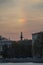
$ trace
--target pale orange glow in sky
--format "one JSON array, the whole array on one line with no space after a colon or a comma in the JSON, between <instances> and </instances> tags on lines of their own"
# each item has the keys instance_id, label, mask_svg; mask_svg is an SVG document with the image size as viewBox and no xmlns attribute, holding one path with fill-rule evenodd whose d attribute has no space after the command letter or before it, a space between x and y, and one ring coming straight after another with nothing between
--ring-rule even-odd
<instances>
[{"instance_id":1,"label":"pale orange glow in sky","mask_svg":"<svg viewBox=\"0 0 43 65\"><path fill-rule=\"evenodd\" d=\"M23 18L21 18L17 20L19 21L18 22L23 24L24 23L27 21Z\"/></svg>"}]
</instances>

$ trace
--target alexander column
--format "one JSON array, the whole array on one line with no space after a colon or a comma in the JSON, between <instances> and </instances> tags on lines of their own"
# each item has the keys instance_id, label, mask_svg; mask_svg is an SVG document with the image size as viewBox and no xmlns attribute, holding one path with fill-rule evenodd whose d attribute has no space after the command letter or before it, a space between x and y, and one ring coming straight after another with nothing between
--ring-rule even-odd
<instances>
[{"instance_id":1,"label":"alexander column","mask_svg":"<svg viewBox=\"0 0 43 65\"><path fill-rule=\"evenodd\" d=\"M21 31L21 34L20 39L23 40L23 33Z\"/></svg>"}]
</instances>

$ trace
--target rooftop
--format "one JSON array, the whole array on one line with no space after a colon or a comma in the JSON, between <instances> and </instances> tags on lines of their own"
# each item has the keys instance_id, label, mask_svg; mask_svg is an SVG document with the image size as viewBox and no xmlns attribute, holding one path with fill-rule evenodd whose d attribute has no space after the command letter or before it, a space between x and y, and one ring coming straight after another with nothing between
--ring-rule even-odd
<instances>
[{"instance_id":1,"label":"rooftop","mask_svg":"<svg viewBox=\"0 0 43 65\"><path fill-rule=\"evenodd\" d=\"M43 31L41 32L32 33L32 35L41 34L43 34Z\"/></svg>"}]
</instances>

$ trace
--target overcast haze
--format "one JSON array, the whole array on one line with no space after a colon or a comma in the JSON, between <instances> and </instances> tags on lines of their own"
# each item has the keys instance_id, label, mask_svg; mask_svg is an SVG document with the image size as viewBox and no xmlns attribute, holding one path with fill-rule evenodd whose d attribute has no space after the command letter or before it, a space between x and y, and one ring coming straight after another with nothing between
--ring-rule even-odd
<instances>
[{"instance_id":1,"label":"overcast haze","mask_svg":"<svg viewBox=\"0 0 43 65\"><path fill-rule=\"evenodd\" d=\"M43 0L0 0L0 35L5 36L8 38L9 38L9 34L11 39L19 40L21 30L23 32L24 38L31 39L32 37L32 35L31 34L35 32L43 31Z\"/></svg>"}]
</instances>

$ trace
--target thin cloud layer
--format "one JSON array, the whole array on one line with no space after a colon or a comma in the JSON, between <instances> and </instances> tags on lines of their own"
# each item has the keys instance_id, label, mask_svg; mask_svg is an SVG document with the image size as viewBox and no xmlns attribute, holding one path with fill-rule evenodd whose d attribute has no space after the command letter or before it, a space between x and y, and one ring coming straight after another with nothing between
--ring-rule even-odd
<instances>
[{"instance_id":1,"label":"thin cloud layer","mask_svg":"<svg viewBox=\"0 0 43 65\"><path fill-rule=\"evenodd\" d=\"M43 31L43 0L0 0L0 31L3 32L8 32L8 33L12 32L16 32L17 33L22 31L23 32L27 32L27 35L28 33L31 39L31 36L32 32ZM25 37L28 38L28 36ZM25 22L24 23L24 21L25 21ZM0 32L0 34L1 34L1 33Z\"/></svg>"}]
</instances>

